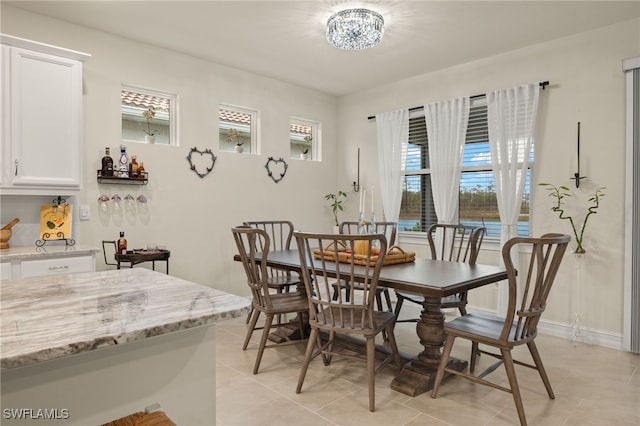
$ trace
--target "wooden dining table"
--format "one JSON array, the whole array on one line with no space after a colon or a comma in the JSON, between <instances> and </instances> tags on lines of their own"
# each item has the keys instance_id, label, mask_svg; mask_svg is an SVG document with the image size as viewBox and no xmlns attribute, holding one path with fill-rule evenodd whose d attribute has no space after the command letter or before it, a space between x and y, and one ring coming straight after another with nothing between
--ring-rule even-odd
<instances>
[{"instance_id":1,"label":"wooden dining table","mask_svg":"<svg viewBox=\"0 0 640 426\"><path fill-rule=\"evenodd\" d=\"M403 291L424 295L423 309L416 326L417 335L420 343L424 348L417 356L404 364L399 374L391 383L392 389L411 396L415 396L432 389L437 369L440 361L445 338L444 325L444 314L440 308L441 298L507 279L506 269L500 266L476 264L472 265L460 262L451 262L421 258L417 258L412 262L382 266L379 278L379 285ZM298 250L271 251L267 257L268 266L293 271L300 272L301 268L300 256ZM449 367L461 371L467 367L467 361L450 358ZM359 273L364 277L365 267L355 266L356 278ZM331 262L327 262L327 274L331 274ZM319 261L313 259L314 266L320 269Z\"/></svg>"}]
</instances>

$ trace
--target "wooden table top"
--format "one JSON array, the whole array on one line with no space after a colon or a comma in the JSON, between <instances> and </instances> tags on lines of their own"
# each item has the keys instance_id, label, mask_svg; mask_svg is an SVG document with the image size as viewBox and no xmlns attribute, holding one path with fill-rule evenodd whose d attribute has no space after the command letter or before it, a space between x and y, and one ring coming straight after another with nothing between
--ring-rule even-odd
<instances>
[{"instance_id":1,"label":"wooden table top","mask_svg":"<svg viewBox=\"0 0 640 426\"><path fill-rule=\"evenodd\" d=\"M416 258L414 262L382 266L378 284L399 290L416 293L434 297L443 297L492 283L507 279L506 269L500 266L479 264L473 265L460 262L451 262L420 258ZM271 251L268 256L269 266L296 271L300 271L300 260L298 250ZM365 267L355 266L356 273L360 270L364 274ZM319 261L314 259L314 264L319 267Z\"/></svg>"}]
</instances>

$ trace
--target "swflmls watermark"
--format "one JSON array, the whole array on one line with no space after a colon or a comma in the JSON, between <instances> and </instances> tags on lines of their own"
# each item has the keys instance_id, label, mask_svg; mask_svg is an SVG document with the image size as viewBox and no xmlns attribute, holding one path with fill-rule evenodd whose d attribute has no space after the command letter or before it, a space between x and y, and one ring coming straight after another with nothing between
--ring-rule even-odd
<instances>
[{"instance_id":1,"label":"swflmls watermark","mask_svg":"<svg viewBox=\"0 0 640 426\"><path fill-rule=\"evenodd\" d=\"M70 414L69 409L65 408L57 409L59 408L4 408L2 411L2 415L4 419L23 420L64 420L70 418Z\"/></svg>"}]
</instances>

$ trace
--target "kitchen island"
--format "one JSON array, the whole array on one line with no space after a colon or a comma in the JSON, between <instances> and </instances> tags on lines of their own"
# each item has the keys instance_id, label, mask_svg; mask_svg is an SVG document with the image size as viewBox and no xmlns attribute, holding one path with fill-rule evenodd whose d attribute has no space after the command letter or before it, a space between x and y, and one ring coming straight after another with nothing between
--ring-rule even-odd
<instances>
[{"instance_id":1,"label":"kitchen island","mask_svg":"<svg viewBox=\"0 0 640 426\"><path fill-rule=\"evenodd\" d=\"M58 424L97 425L158 404L177 425L215 424L215 322L247 314L250 300L143 268L121 270L50 276L2 282L0 291L2 416L2 424Z\"/></svg>"}]
</instances>

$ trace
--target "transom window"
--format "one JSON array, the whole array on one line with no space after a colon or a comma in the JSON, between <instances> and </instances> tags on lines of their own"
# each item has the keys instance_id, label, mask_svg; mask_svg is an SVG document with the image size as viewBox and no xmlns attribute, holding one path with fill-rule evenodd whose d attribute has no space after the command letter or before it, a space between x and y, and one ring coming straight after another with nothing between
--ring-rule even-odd
<instances>
[{"instance_id":1,"label":"transom window","mask_svg":"<svg viewBox=\"0 0 640 426\"><path fill-rule=\"evenodd\" d=\"M500 237L501 228L489 145L486 96L472 97L472 100L464 150L459 192L459 222L466 225L486 226L488 236ZM400 218L398 226L399 230L424 232L432 224L437 222L433 201L431 182L428 138L425 120L424 111L416 111L411 114L409 122L409 137ZM530 195L530 167L527 173L518 226L518 236L529 236L530 223L529 219ZM533 154L531 154L529 166L533 165Z\"/></svg>"},{"instance_id":2,"label":"transom window","mask_svg":"<svg viewBox=\"0 0 640 426\"><path fill-rule=\"evenodd\" d=\"M320 124L316 122L304 119L291 117L290 122L289 130L290 140L290 146L291 158L296 158L308 160L319 160L319 154Z\"/></svg>"},{"instance_id":3,"label":"transom window","mask_svg":"<svg viewBox=\"0 0 640 426\"><path fill-rule=\"evenodd\" d=\"M249 153L257 153L257 134L258 112L247 108L227 105L220 105L218 114L219 126L219 149L222 151L232 151L237 150L236 146L242 147L242 152Z\"/></svg>"},{"instance_id":4,"label":"transom window","mask_svg":"<svg viewBox=\"0 0 640 426\"><path fill-rule=\"evenodd\" d=\"M178 146L176 135L176 95L146 89L122 86L121 94L122 139L126 141L172 145Z\"/></svg>"}]
</instances>

